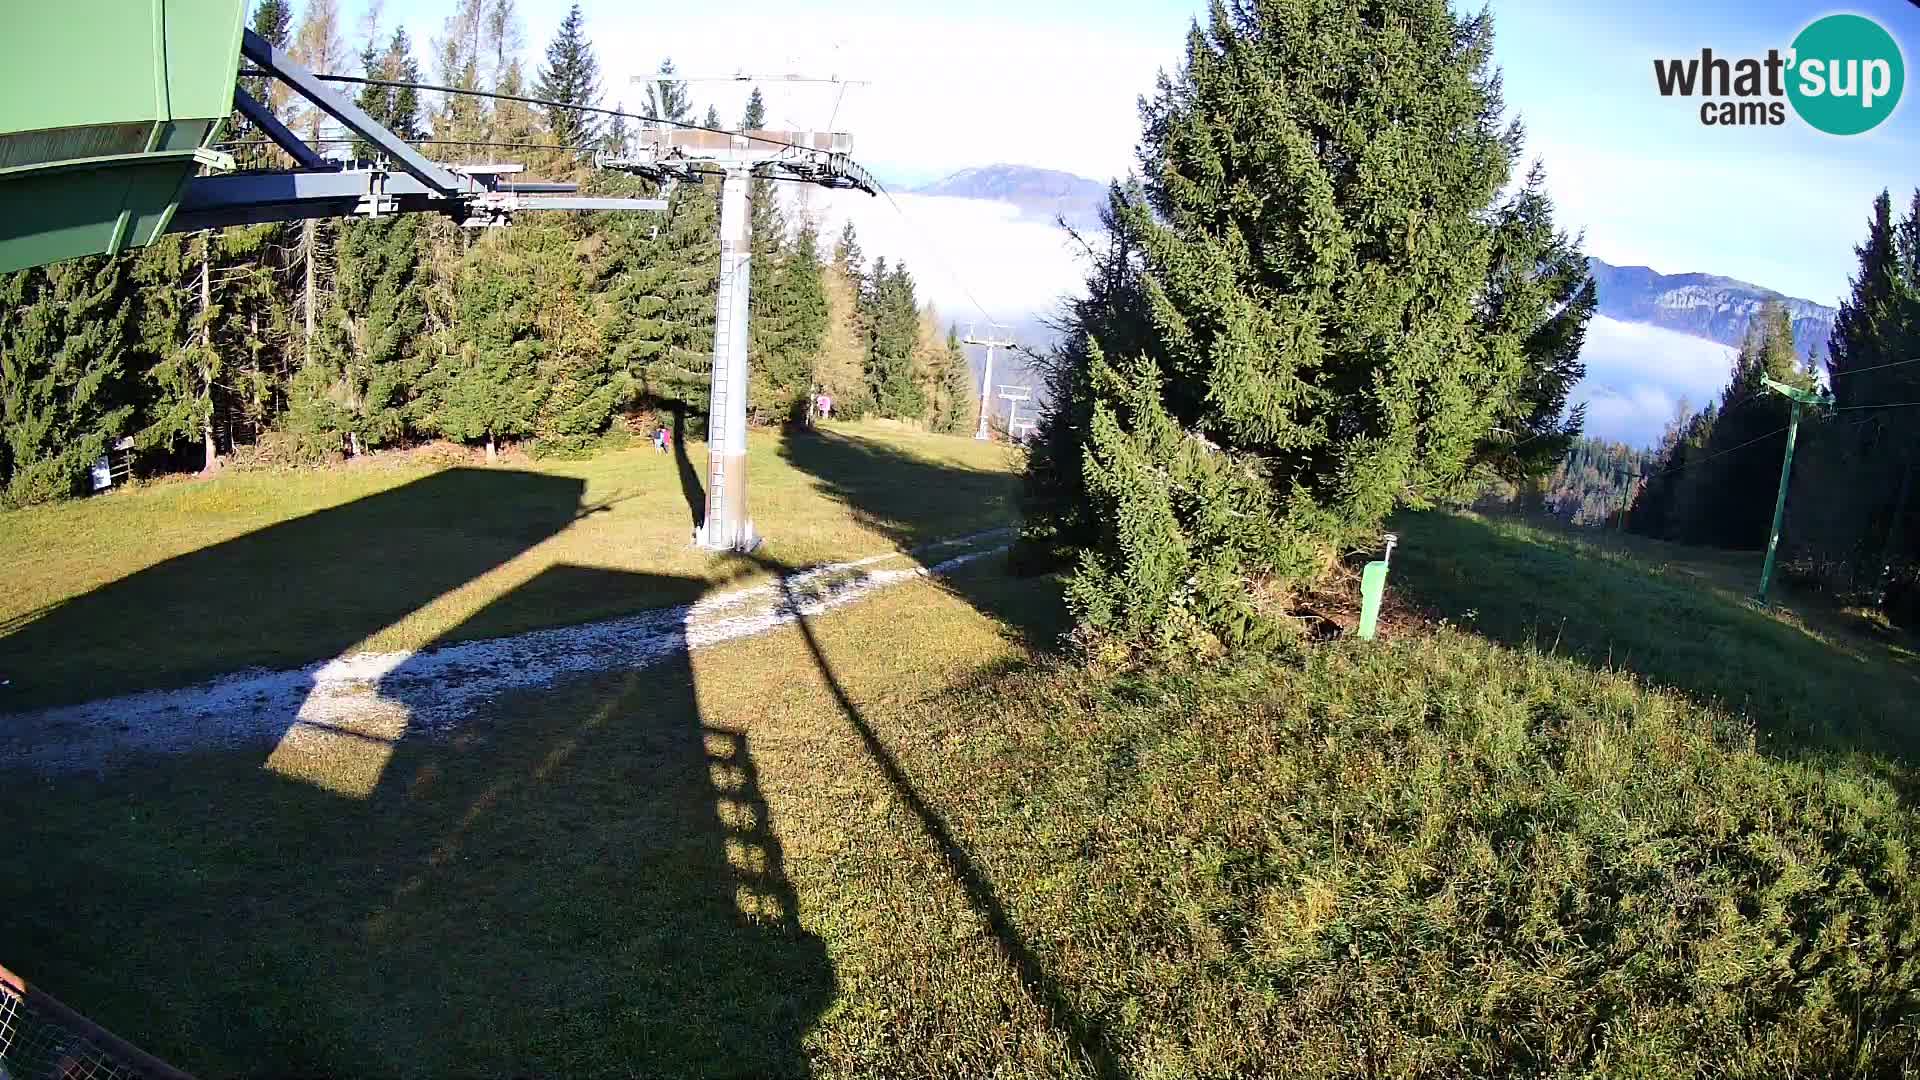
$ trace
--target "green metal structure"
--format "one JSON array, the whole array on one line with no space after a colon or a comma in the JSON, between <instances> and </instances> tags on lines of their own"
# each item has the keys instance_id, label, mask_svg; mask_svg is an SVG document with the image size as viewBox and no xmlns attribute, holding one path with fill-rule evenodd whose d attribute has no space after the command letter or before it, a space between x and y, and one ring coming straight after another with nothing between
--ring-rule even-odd
<instances>
[{"instance_id":1,"label":"green metal structure","mask_svg":"<svg viewBox=\"0 0 1920 1080\"><path fill-rule=\"evenodd\" d=\"M166 231L190 178L223 158L209 149L233 109L246 0L16 0L0 16L0 220L0 272L88 254L112 253L149 243Z\"/></svg>"},{"instance_id":2,"label":"green metal structure","mask_svg":"<svg viewBox=\"0 0 1920 1080\"><path fill-rule=\"evenodd\" d=\"M1388 533L1384 536L1384 554L1382 559L1369 562L1364 566L1361 579L1362 607L1357 636L1363 640L1373 640L1376 635L1378 619L1383 602L1392 551L1398 541L1396 534Z\"/></svg>"},{"instance_id":3,"label":"green metal structure","mask_svg":"<svg viewBox=\"0 0 1920 1080\"><path fill-rule=\"evenodd\" d=\"M1771 581L1775 568L1777 551L1790 484L1791 468L1801 416L1805 407L1831 405L1831 395L1825 391L1815 392L1794 387L1763 376L1766 386L1791 399L1791 416L1783 458L1781 475L1761 577L1754 599L1762 606L1767 605Z\"/></svg>"}]
</instances>

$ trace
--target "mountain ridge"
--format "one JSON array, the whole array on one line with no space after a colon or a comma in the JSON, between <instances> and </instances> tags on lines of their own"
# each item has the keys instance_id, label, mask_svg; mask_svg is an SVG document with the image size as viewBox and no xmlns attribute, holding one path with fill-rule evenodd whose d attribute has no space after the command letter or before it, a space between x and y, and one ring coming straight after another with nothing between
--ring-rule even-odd
<instances>
[{"instance_id":1,"label":"mountain ridge","mask_svg":"<svg viewBox=\"0 0 1920 1080\"><path fill-rule=\"evenodd\" d=\"M1107 185L1065 171L1005 163L961 169L931 183L909 189L911 194L992 200L1015 205L1026 217L1051 223L1062 218L1075 229L1100 228L1100 209L1107 203Z\"/></svg>"},{"instance_id":2,"label":"mountain ridge","mask_svg":"<svg viewBox=\"0 0 1920 1080\"><path fill-rule=\"evenodd\" d=\"M1595 282L1599 313L1613 319L1662 327L1738 348L1765 301L1778 300L1785 304L1792 322L1796 347L1804 360L1824 362L1837 309L1734 278L1699 272L1665 275L1644 266L1617 266L1596 258L1589 258L1589 271Z\"/></svg>"}]
</instances>

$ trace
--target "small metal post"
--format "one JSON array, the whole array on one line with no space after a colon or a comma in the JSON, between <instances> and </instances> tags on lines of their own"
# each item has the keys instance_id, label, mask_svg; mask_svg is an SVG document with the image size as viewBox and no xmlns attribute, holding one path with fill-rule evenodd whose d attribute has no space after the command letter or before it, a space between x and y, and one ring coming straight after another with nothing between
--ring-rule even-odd
<instances>
[{"instance_id":1,"label":"small metal post","mask_svg":"<svg viewBox=\"0 0 1920 1080\"><path fill-rule=\"evenodd\" d=\"M1385 551L1382 559L1368 563L1363 569L1362 582L1362 608L1357 636L1363 640L1371 640L1376 636L1378 615L1383 602L1384 589L1393 549L1397 542L1397 536L1393 533L1387 533L1383 536Z\"/></svg>"},{"instance_id":2,"label":"small metal post","mask_svg":"<svg viewBox=\"0 0 1920 1080\"><path fill-rule=\"evenodd\" d=\"M1777 550L1788 492L1791 466L1803 404L1797 397L1793 402L1777 497L1772 522L1771 531L1756 599L1762 606L1766 604L1771 579L1775 566Z\"/></svg>"}]
</instances>

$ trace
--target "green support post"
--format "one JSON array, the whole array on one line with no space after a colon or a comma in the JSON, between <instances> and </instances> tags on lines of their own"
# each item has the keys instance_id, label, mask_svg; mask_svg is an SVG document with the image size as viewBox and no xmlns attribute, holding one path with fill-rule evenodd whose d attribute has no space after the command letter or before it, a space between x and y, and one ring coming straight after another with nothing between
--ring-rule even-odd
<instances>
[{"instance_id":1,"label":"green support post","mask_svg":"<svg viewBox=\"0 0 1920 1080\"><path fill-rule=\"evenodd\" d=\"M1823 394L1817 394L1762 377L1767 385L1792 400L1792 410L1772 524L1761 577L1755 598L1758 603L1765 607L1775 564L1789 486L1792 461L1797 439L1797 433L1804 406L1811 404L1826 404L1831 400Z\"/></svg>"},{"instance_id":2,"label":"green support post","mask_svg":"<svg viewBox=\"0 0 1920 1080\"><path fill-rule=\"evenodd\" d=\"M1362 581L1362 609L1357 636L1363 640L1371 640L1376 636L1378 616L1383 602L1384 590L1392 551L1398 539L1391 532L1385 535L1385 558L1370 562L1363 568Z\"/></svg>"}]
</instances>

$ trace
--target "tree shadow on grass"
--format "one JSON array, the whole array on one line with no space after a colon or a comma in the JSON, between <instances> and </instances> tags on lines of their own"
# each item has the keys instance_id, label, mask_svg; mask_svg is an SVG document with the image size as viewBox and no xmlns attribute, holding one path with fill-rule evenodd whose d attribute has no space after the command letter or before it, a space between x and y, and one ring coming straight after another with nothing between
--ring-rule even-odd
<instances>
[{"instance_id":1,"label":"tree shadow on grass","mask_svg":"<svg viewBox=\"0 0 1920 1080\"><path fill-rule=\"evenodd\" d=\"M1124 1076L1118 1060L1105 1043L1100 1027L1079 1011L1011 918L992 880L950 828L940 809L926 801L883 739L851 697L825 653L810 620L810 598L789 584L798 569L763 557L752 557L759 565L775 574L783 589L784 601L830 694L876 768L913 815L968 902L987 925L1002 956L1034 1002L1074 1052L1074 1056L1103 1079ZM976 590L949 588L956 595L964 596Z\"/></svg>"},{"instance_id":2,"label":"tree shadow on grass","mask_svg":"<svg viewBox=\"0 0 1920 1080\"><path fill-rule=\"evenodd\" d=\"M1823 635L1769 612L1693 573L1663 573L1627 553L1612 553L1577 541L1561 540L1475 516L1434 512L1403 515L1394 525L1402 541L1393 558L1393 584L1454 623L1504 643L1573 657L1597 669L1621 669L1751 719L1766 745L1777 753L1860 752L1920 761L1920 733L1910 721L1920 704L1920 682L1885 658L1878 643Z\"/></svg>"},{"instance_id":3,"label":"tree shadow on grass","mask_svg":"<svg viewBox=\"0 0 1920 1080\"><path fill-rule=\"evenodd\" d=\"M790 435L782 445L782 457L813 477L819 490L848 506L859 519L913 552L936 585L999 622L1008 633L1036 653L1056 647L1069 621L1057 583L1052 578L1012 577L1002 547L1010 535L996 535L953 546L940 541L1010 518L1015 476L931 461L873 441L821 429ZM928 802L875 727L857 706L823 649L811 622L810 599L790 585L797 568L757 554L745 558L774 574L784 590L785 602L833 699L878 771L912 814L971 907L985 923L1009 969L1079 1061L1101 1078L1125 1075L1118 1058L1107 1045L1098 1022L1079 1011L1061 983L1062 973L1050 970L1010 914L992 878L953 831L940 808Z\"/></svg>"},{"instance_id":4,"label":"tree shadow on grass","mask_svg":"<svg viewBox=\"0 0 1920 1080\"><path fill-rule=\"evenodd\" d=\"M130 690L174 686L248 667L289 668L338 655L429 603L566 529L583 512L584 480L503 469L454 468L340 506L320 510L167 560L47 609L36 618L8 627L0 638L0 673L13 681L0 700L0 711L93 699Z\"/></svg>"},{"instance_id":5,"label":"tree shadow on grass","mask_svg":"<svg viewBox=\"0 0 1920 1080\"><path fill-rule=\"evenodd\" d=\"M401 716L402 731L381 731L378 711L342 725L293 724L267 761L242 753L149 757L96 784L36 811L32 777L2 787L0 810L11 822L6 862L36 870L0 881L8 963L161 1058L206 1075L518 1075L789 1076L808 1072L801 1041L833 994L834 974L821 940L803 930L745 731L700 715L680 611L650 613L611 638L538 636L421 653L379 679L379 696ZM556 566L499 603L535 605L589 588L628 589L635 574ZM698 594L699 581L642 581L649 592ZM567 676L571 664L607 667L610 646L628 671ZM528 671L559 673L549 682L529 680Z\"/></svg>"},{"instance_id":6,"label":"tree shadow on grass","mask_svg":"<svg viewBox=\"0 0 1920 1080\"><path fill-rule=\"evenodd\" d=\"M812 477L817 490L849 508L855 519L901 546L909 547L1012 523L1018 477L1006 471L976 468L923 458L878 441L825 427L789 432L780 445L780 456L800 471Z\"/></svg>"}]
</instances>

